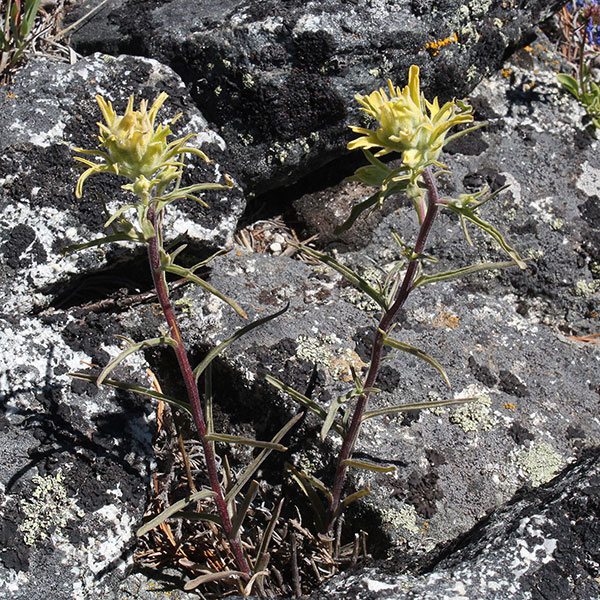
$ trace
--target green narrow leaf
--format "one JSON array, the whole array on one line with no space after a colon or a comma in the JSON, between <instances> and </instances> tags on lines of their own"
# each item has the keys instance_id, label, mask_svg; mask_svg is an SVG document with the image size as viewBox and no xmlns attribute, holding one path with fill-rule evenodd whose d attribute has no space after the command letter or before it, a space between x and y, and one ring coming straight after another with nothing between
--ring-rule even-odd
<instances>
[{"instance_id":1,"label":"green narrow leaf","mask_svg":"<svg viewBox=\"0 0 600 600\"><path fill-rule=\"evenodd\" d=\"M459 207L448 204L447 207L471 222L481 229L496 241L502 248L523 271L527 268L525 263L521 258L516 250L509 245L501 234L490 224L484 221L476 215L472 209L465 207Z\"/></svg>"},{"instance_id":2,"label":"green narrow leaf","mask_svg":"<svg viewBox=\"0 0 600 600\"><path fill-rule=\"evenodd\" d=\"M225 499L227 503L232 502L242 488L251 478L262 463L269 455L273 450L269 448L264 448L241 475L236 483L228 492ZM271 442L275 444L279 442L302 417L302 412L291 419L276 433Z\"/></svg>"},{"instance_id":3,"label":"green narrow leaf","mask_svg":"<svg viewBox=\"0 0 600 600\"><path fill-rule=\"evenodd\" d=\"M374 300L384 311L387 307L384 296L369 285L366 280L361 277L355 272L341 264L334 259L322 253L316 251L306 246L300 245L295 245L296 248L332 268L339 273L351 283Z\"/></svg>"},{"instance_id":4,"label":"green narrow leaf","mask_svg":"<svg viewBox=\"0 0 600 600\"><path fill-rule=\"evenodd\" d=\"M122 241L130 241L139 242L143 240L134 239L129 235L125 233L120 233L109 236L98 238L88 242L69 246L61 249L61 254L64 256L69 253L92 247L99 246L108 243Z\"/></svg>"},{"instance_id":5,"label":"green narrow leaf","mask_svg":"<svg viewBox=\"0 0 600 600\"><path fill-rule=\"evenodd\" d=\"M371 494L371 491L369 487L367 487L352 494L343 499L340 506L336 512L336 516L339 516L343 510L345 508L355 501L361 498Z\"/></svg>"},{"instance_id":6,"label":"green narrow leaf","mask_svg":"<svg viewBox=\"0 0 600 600\"><path fill-rule=\"evenodd\" d=\"M214 433L213 401L212 388L212 365L208 365L207 369L205 370L204 383L205 421L206 419L207 434L210 435ZM215 448L215 444L211 440L210 444L214 454Z\"/></svg>"},{"instance_id":7,"label":"green narrow leaf","mask_svg":"<svg viewBox=\"0 0 600 600\"><path fill-rule=\"evenodd\" d=\"M380 192L377 192L364 201L354 206L351 210L350 216L347 219L343 224L335 228L334 232L337 236L348 230L354 223L362 213L370 209L379 203L380 199Z\"/></svg>"},{"instance_id":8,"label":"green narrow leaf","mask_svg":"<svg viewBox=\"0 0 600 600\"><path fill-rule=\"evenodd\" d=\"M207 521L212 522L220 526L221 525L221 521L220 517L216 514L194 511L179 511L172 516L173 518L184 519L191 521Z\"/></svg>"},{"instance_id":9,"label":"green narrow leaf","mask_svg":"<svg viewBox=\"0 0 600 600\"><path fill-rule=\"evenodd\" d=\"M557 78L558 82L568 91L579 100L579 85L576 79L568 74L558 73Z\"/></svg>"},{"instance_id":10,"label":"green narrow leaf","mask_svg":"<svg viewBox=\"0 0 600 600\"><path fill-rule=\"evenodd\" d=\"M448 387L451 387L449 379L445 371L439 362L421 350L409 344L402 342L384 334L384 338L383 343L388 346L408 353L415 356L428 363L439 371Z\"/></svg>"},{"instance_id":11,"label":"green narrow leaf","mask_svg":"<svg viewBox=\"0 0 600 600\"><path fill-rule=\"evenodd\" d=\"M510 267L516 264L514 261L504 261L506 262L488 263L482 263L445 272L428 275L422 275L417 278L412 285L412 289L415 289L424 285L441 281L446 281L459 278L474 273L487 270L497 269Z\"/></svg>"},{"instance_id":12,"label":"green narrow leaf","mask_svg":"<svg viewBox=\"0 0 600 600\"><path fill-rule=\"evenodd\" d=\"M347 399L343 395L333 400L330 405L329 409L323 423L320 434L321 440L325 440L328 433L334 424L336 416L338 411L345 403Z\"/></svg>"},{"instance_id":13,"label":"green narrow leaf","mask_svg":"<svg viewBox=\"0 0 600 600\"><path fill-rule=\"evenodd\" d=\"M214 295L232 307L238 314L244 318L247 318L247 315L243 309L233 300L229 298L205 281L193 273L190 269L186 269L177 265L168 265L162 268L166 271L175 274L197 284L206 291Z\"/></svg>"},{"instance_id":14,"label":"green narrow leaf","mask_svg":"<svg viewBox=\"0 0 600 600\"><path fill-rule=\"evenodd\" d=\"M281 310L277 312L255 321L238 330L232 335L210 351L207 355L195 368L193 372L196 381L210 363L226 349L230 345L235 341L250 331L261 325L278 317L288 310L289 306L289 302Z\"/></svg>"},{"instance_id":15,"label":"green narrow leaf","mask_svg":"<svg viewBox=\"0 0 600 600\"><path fill-rule=\"evenodd\" d=\"M231 523L232 527L230 536L231 540L236 538L246 516L248 510L259 490L259 485L257 481L252 480L242 502L236 511Z\"/></svg>"},{"instance_id":16,"label":"green narrow leaf","mask_svg":"<svg viewBox=\"0 0 600 600\"><path fill-rule=\"evenodd\" d=\"M100 386L113 369L128 356L133 353L146 348L155 346L164 345L176 346L178 342L167 336L162 336L158 338L148 339L138 343L132 343L125 349L102 370L96 381L96 385Z\"/></svg>"},{"instance_id":17,"label":"green narrow leaf","mask_svg":"<svg viewBox=\"0 0 600 600\"><path fill-rule=\"evenodd\" d=\"M25 5L25 10L21 24L20 29L20 35L23 40L30 33L34 23L39 7L41 0L28 0Z\"/></svg>"},{"instance_id":18,"label":"green narrow leaf","mask_svg":"<svg viewBox=\"0 0 600 600\"><path fill-rule=\"evenodd\" d=\"M259 376L263 378L271 385L277 389L287 394L292 398L322 419L325 419L327 415L327 411L313 400L312 400L288 386L276 378L266 373L259 373ZM333 428L338 434L343 435L343 430L339 425L334 423Z\"/></svg>"},{"instance_id":19,"label":"green narrow leaf","mask_svg":"<svg viewBox=\"0 0 600 600\"><path fill-rule=\"evenodd\" d=\"M179 400L161 393L155 390L141 386L120 381L119 380L105 379L102 384L119 389L132 392L158 400L163 401L183 409L192 415L189 403ZM68 373L69 376L96 384L97 377L81 373Z\"/></svg>"},{"instance_id":20,"label":"green narrow leaf","mask_svg":"<svg viewBox=\"0 0 600 600\"><path fill-rule=\"evenodd\" d=\"M317 494L317 490L320 490L326 494L330 500L331 494L320 481L300 470L290 464L286 464L286 468L290 471L291 476L301 490L309 500L315 519L315 524L319 530L324 530L327 519L327 512L323 503Z\"/></svg>"},{"instance_id":21,"label":"green narrow leaf","mask_svg":"<svg viewBox=\"0 0 600 600\"><path fill-rule=\"evenodd\" d=\"M163 511L158 515L140 527L136 533L136 537L141 537L146 533L159 525L167 519L190 504L199 500L213 496L213 492L209 490L201 490L175 503Z\"/></svg>"},{"instance_id":22,"label":"green narrow leaf","mask_svg":"<svg viewBox=\"0 0 600 600\"><path fill-rule=\"evenodd\" d=\"M362 421L379 416L383 416L400 412L429 409L432 408L461 404L478 400L480 397L468 397L448 400L434 401L397 405L390 407L367 411L363 414Z\"/></svg>"},{"instance_id":23,"label":"green narrow leaf","mask_svg":"<svg viewBox=\"0 0 600 600\"><path fill-rule=\"evenodd\" d=\"M247 438L228 434L216 433L206 434L208 440L222 443L244 445L253 447L266 448L278 451L287 451L286 447L280 444L266 441L255 440L251 438Z\"/></svg>"},{"instance_id":24,"label":"green narrow leaf","mask_svg":"<svg viewBox=\"0 0 600 600\"><path fill-rule=\"evenodd\" d=\"M387 473L396 471L396 467L391 465L383 465L369 461L363 460L348 459L342 462L348 467L361 469L368 470L380 473Z\"/></svg>"}]
</instances>

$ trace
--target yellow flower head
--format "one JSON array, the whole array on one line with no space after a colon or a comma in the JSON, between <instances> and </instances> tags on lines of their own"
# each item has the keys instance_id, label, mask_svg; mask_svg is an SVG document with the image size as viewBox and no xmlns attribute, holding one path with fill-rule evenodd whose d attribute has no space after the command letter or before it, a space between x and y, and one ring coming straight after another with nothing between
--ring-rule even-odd
<instances>
[{"instance_id":1,"label":"yellow flower head","mask_svg":"<svg viewBox=\"0 0 600 600\"><path fill-rule=\"evenodd\" d=\"M389 97L384 88L365 96L357 95L356 100L363 106L362 110L374 118L379 126L374 130L352 126L353 131L362 135L348 144L348 149L363 148L382 148L374 156L380 156L393 152L401 153L404 164L414 171L420 171L429 164L436 163L446 139L447 131L456 124L473 122L472 108L461 103L447 102L440 108L437 97L430 103L420 91L419 80L419 66L412 65L409 71L408 85L403 89L396 87L388 79Z\"/></svg>"},{"instance_id":2,"label":"yellow flower head","mask_svg":"<svg viewBox=\"0 0 600 600\"><path fill-rule=\"evenodd\" d=\"M189 152L200 156L208 162L208 158L199 150L184 145L194 134L189 135L167 144L167 137L172 134L170 126L180 115L173 118L167 126L159 125L155 127L155 122L158 111L168 96L163 92L156 99L148 112L148 100L141 100L139 110L134 110L134 97L130 96L124 116L120 116L114 111L111 102L107 102L98 94L96 98L104 117L105 123L97 123L100 129L99 142L103 150L87 150L76 148L75 151L102 158L101 162L93 162L80 157L75 158L89 167L79 178L76 189L76 196L81 198L83 182L92 174L103 172L114 173L125 177L135 183L142 178L161 189L178 176L183 163L176 159L181 155Z\"/></svg>"}]
</instances>

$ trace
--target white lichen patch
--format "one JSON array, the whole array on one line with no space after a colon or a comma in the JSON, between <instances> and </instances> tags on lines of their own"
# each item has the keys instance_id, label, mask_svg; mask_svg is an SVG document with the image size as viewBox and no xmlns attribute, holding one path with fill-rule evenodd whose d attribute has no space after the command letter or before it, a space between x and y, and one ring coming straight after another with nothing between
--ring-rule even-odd
<instances>
[{"instance_id":1,"label":"white lichen patch","mask_svg":"<svg viewBox=\"0 0 600 600\"><path fill-rule=\"evenodd\" d=\"M542 443L534 444L530 447L519 452L516 457L516 462L527 478L533 487L537 487L551 480L565 464L565 460L547 441Z\"/></svg>"},{"instance_id":2,"label":"white lichen patch","mask_svg":"<svg viewBox=\"0 0 600 600\"><path fill-rule=\"evenodd\" d=\"M582 191L588 196L600 196L600 169L591 166L590 163L586 161L582 166L582 172L576 182L576 187Z\"/></svg>"},{"instance_id":3,"label":"white lichen patch","mask_svg":"<svg viewBox=\"0 0 600 600\"><path fill-rule=\"evenodd\" d=\"M25 516L25 520L20 524L19 529L24 535L24 544L31 545L44 540L52 533L60 536L68 521L83 517L85 513L78 507L74 498L69 497L63 483L63 474L59 471L54 475L41 476L35 475L32 480L36 487L30 498L25 498L20 501L20 507Z\"/></svg>"},{"instance_id":4,"label":"white lichen patch","mask_svg":"<svg viewBox=\"0 0 600 600\"><path fill-rule=\"evenodd\" d=\"M465 390L456 396L462 398L477 396L477 400L469 402L455 410L449 417L450 422L458 425L465 433L491 430L498 422L491 409L492 400L489 396L481 392L474 386L470 386Z\"/></svg>"}]
</instances>

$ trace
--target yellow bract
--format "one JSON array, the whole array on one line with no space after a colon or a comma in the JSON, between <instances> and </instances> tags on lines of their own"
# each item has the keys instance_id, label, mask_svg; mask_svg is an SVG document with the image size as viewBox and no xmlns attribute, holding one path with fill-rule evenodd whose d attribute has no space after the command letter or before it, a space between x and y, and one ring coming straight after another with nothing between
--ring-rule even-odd
<instances>
[{"instance_id":1,"label":"yellow bract","mask_svg":"<svg viewBox=\"0 0 600 600\"><path fill-rule=\"evenodd\" d=\"M419 78L419 67L412 65L409 71L408 85L402 89L394 86L388 79L389 97L384 88L365 96L357 95L356 100L363 106L362 110L374 118L380 126L374 130L354 126L350 128L355 132L363 135L347 144L349 149L364 148L381 148L374 156L380 156L393 152L401 153L404 164L412 170L420 172L428 164L436 164L450 128L456 125L473 121L470 108L449 101L440 108L437 97L430 103L420 91Z\"/></svg>"},{"instance_id":2,"label":"yellow bract","mask_svg":"<svg viewBox=\"0 0 600 600\"><path fill-rule=\"evenodd\" d=\"M192 153L199 155L208 162L208 158L198 149L184 145L195 134L191 134L167 144L167 137L172 134L170 126L180 115L173 118L167 126L159 125L155 127L155 122L158 111L168 96L163 92L156 99L148 111L148 100L141 100L139 110L134 110L134 97L130 96L124 116L118 116L110 103L97 94L96 98L106 123L98 123L100 130L99 141L103 150L88 150L76 148L75 151L102 158L100 162L95 162L79 157L75 158L89 167L79 178L76 189L76 196L81 197L83 183L90 175L103 172L114 173L125 177L140 187L140 181L151 184L149 188L157 187L159 195L169 183L178 177L183 163L177 159L181 154Z\"/></svg>"}]
</instances>

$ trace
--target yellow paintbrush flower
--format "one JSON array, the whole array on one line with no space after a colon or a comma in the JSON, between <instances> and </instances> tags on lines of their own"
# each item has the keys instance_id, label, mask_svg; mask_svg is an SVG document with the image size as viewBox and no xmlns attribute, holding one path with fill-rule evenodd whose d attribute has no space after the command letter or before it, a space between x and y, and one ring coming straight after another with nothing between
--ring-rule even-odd
<instances>
[{"instance_id":1,"label":"yellow paintbrush flower","mask_svg":"<svg viewBox=\"0 0 600 600\"><path fill-rule=\"evenodd\" d=\"M471 107L459 102L447 102L440 108L437 97L430 103L419 88L419 67L412 65L409 71L408 85L403 89L396 87L388 79L389 97L384 88L365 96L357 95L356 100L363 106L363 110L377 121L379 126L374 130L361 127L351 126L352 131L363 135L347 144L349 149L364 148L381 148L374 156L380 156L393 152L401 153L404 165L419 173L428 164L436 164L444 144L450 140L445 137L450 128L458 124L473 122Z\"/></svg>"},{"instance_id":2,"label":"yellow paintbrush flower","mask_svg":"<svg viewBox=\"0 0 600 600\"><path fill-rule=\"evenodd\" d=\"M195 134L190 134L172 142L167 143L167 137L172 134L170 126L180 115L173 118L168 125L155 126L156 114L168 96L163 92L156 99L148 112L148 100L141 100L139 110L134 110L134 97L130 96L124 116L120 116L114 111L111 102L107 102L98 94L96 98L104 117L105 123L98 123L100 129L99 142L103 150L87 150L78 148L74 151L102 158L101 162L94 162L81 157L74 158L89 167L79 178L76 189L76 196L81 198L83 182L91 175L97 173L114 173L125 177L135 184L141 178L157 187L159 195L166 188L167 184L177 178L183 163L178 159L182 154L192 153L200 156L209 163L209 159L200 150L184 145Z\"/></svg>"}]
</instances>

